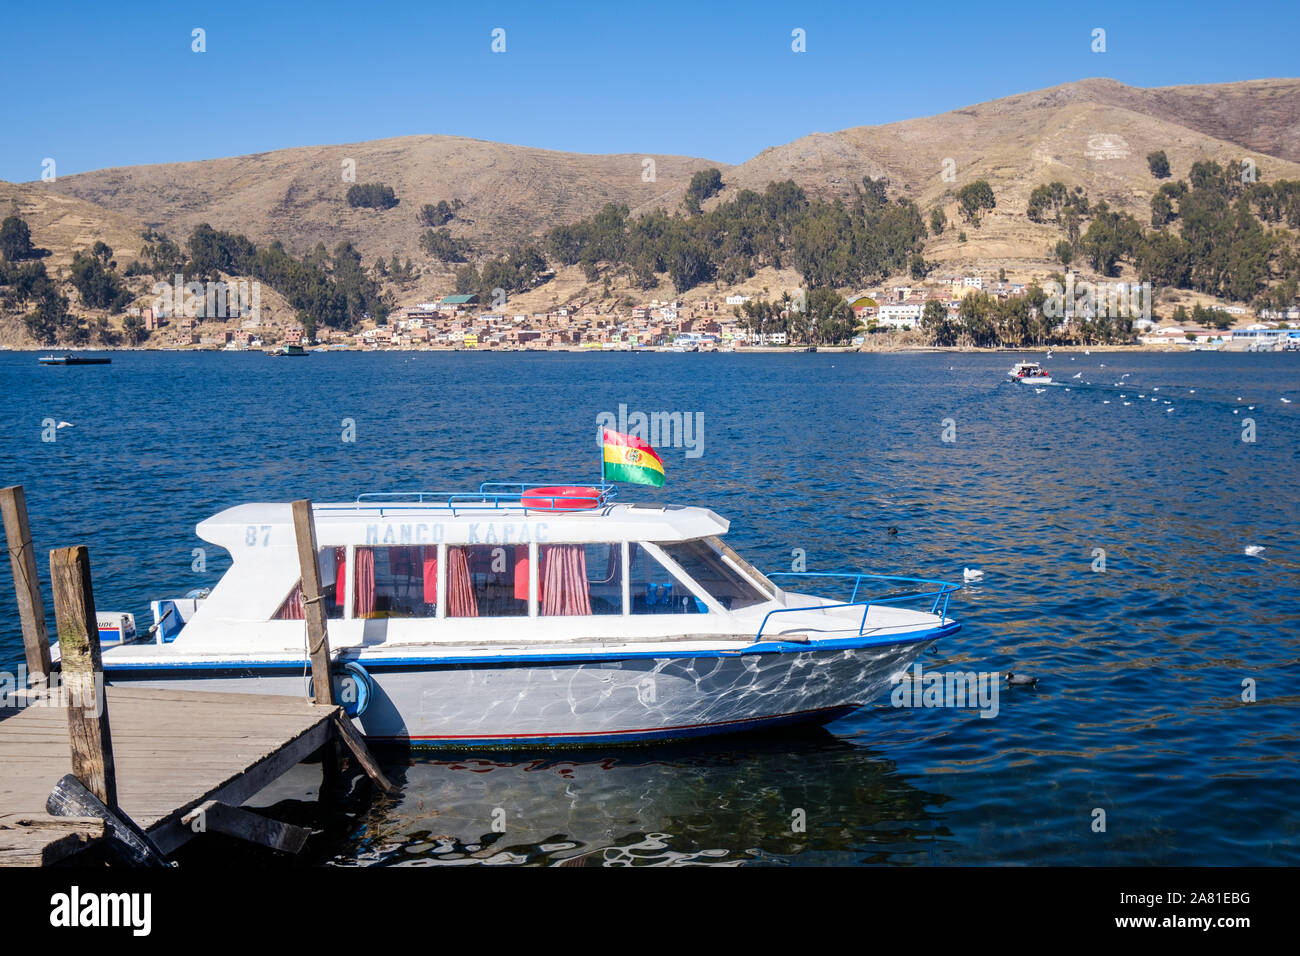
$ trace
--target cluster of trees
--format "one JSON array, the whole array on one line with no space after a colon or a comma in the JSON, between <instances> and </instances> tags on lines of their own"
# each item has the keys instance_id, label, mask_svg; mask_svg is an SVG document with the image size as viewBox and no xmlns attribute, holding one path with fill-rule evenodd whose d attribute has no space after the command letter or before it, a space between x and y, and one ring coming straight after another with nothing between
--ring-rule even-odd
<instances>
[{"instance_id":1,"label":"cluster of trees","mask_svg":"<svg viewBox=\"0 0 1300 956\"><path fill-rule=\"evenodd\" d=\"M426 204L421 207L417 217L420 224L429 228L436 228L444 225L452 220L463 205L460 199L456 199L449 203L445 200L441 200L436 204Z\"/></svg>"},{"instance_id":2,"label":"cluster of trees","mask_svg":"<svg viewBox=\"0 0 1300 956\"><path fill-rule=\"evenodd\" d=\"M706 170L697 171L693 176L687 188L684 203L687 210L693 214L698 214L701 210L701 203L722 190L723 184L720 171L714 167Z\"/></svg>"},{"instance_id":3,"label":"cluster of trees","mask_svg":"<svg viewBox=\"0 0 1300 956\"><path fill-rule=\"evenodd\" d=\"M995 208L996 202L992 188L987 181L981 179L973 181L962 186L957 193L957 197L960 211L964 220L978 227L983 211Z\"/></svg>"},{"instance_id":4,"label":"cluster of trees","mask_svg":"<svg viewBox=\"0 0 1300 956\"><path fill-rule=\"evenodd\" d=\"M170 279L177 273L182 271L186 260L184 252L179 245L167 237L164 233L148 228L140 236L145 241L141 249L141 259L132 261L123 272L128 277L149 275L157 279Z\"/></svg>"},{"instance_id":5,"label":"cluster of trees","mask_svg":"<svg viewBox=\"0 0 1300 956\"><path fill-rule=\"evenodd\" d=\"M1089 202L1085 192L1081 186L1075 186L1073 190L1059 180L1052 183L1038 186L1032 191L1027 206L1027 216L1032 222L1041 223L1048 219L1063 226L1068 231L1072 223L1077 230L1078 220L1089 215Z\"/></svg>"},{"instance_id":6,"label":"cluster of trees","mask_svg":"<svg viewBox=\"0 0 1300 956\"><path fill-rule=\"evenodd\" d=\"M934 299L927 302L922 314L921 328L933 344L942 346L963 345L979 347L1020 347L1067 344L1095 345L1131 341L1133 327L1132 318L1103 316L1086 319L1076 319L1067 328L1057 329L1058 319L1046 315L1043 307L1046 297L1044 290L1036 284L1028 288L1025 295L1000 299L983 292L970 293L961 300L956 319L951 318L945 305Z\"/></svg>"},{"instance_id":7,"label":"cluster of trees","mask_svg":"<svg viewBox=\"0 0 1300 956\"><path fill-rule=\"evenodd\" d=\"M1213 161L1200 161L1192 165L1188 179L1163 183L1151 199L1151 228L1146 228L1128 213L1111 210L1104 200L1091 207L1079 189L1070 195L1059 182L1036 188L1031 196L1029 214L1036 221L1043 221L1062 195L1066 196L1055 219L1067 236L1056 245L1056 255L1065 266L1079 257L1104 276L1117 276L1122 262L1135 266L1141 279L1156 285L1193 290L1225 298L1283 307L1295 303L1296 282L1300 279L1300 242L1291 230L1300 229L1300 181L1258 182L1258 168L1223 167ZM1156 160L1152 172L1165 168ZM1084 219L1089 219L1086 230L1080 229Z\"/></svg>"},{"instance_id":8,"label":"cluster of trees","mask_svg":"<svg viewBox=\"0 0 1300 956\"><path fill-rule=\"evenodd\" d=\"M478 295L480 303L490 306L499 301L501 294L507 295L532 288L544 279L548 270L547 261L540 249L533 245L527 245L513 251L506 256L486 259L478 265L468 264L455 271L456 293Z\"/></svg>"},{"instance_id":9,"label":"cluster of trees","mask_svg":"<svg viewBox=\"0 0 1300 956\"><path fill-rule=\"evenodd\" d=\"M49 275L43 262L39 261L47 252L32 245L29 226L19 216L9 216L0 226L0 308L16 311L28 310L23 316L23 323L29 334L43 346L61 342L81 346L94 339L105 345L117 344L119 338L103 317L89 322L69 311L69 301L57 280ZM77 251L72 262L71 280L85 306L120 311L131 298L117 272L112 249L102 242L96 242L90 251Z\"/></svg>"},{"instance_id":10,"label":"cluster of trees","mask_svg":"<svg viewBox=\"0 0 1300 956\"><path fill-rule=\"evenodd\" d=\"M810 288L842 287L912 269L928 270L921 254L927 234L920 210L909 200L889 201L885 193L886 181L866 179L850 201L810 199L794 181L770 182L763 192L746 189L709 211L681 216L655 210L630 219L626 205L608 204L595 216L549 230L544 241L551 259L565 265L581 265L592 279L604 265L629 276L638 288L651 289L665 273L679 293L714 279L734 283L749 278L762 266L797 268Z\"/></svg>"},{"instance_id":11,"label":"cluster of trees","mask_svg":"<svg viewBox=\"0 0 1300 956\"><path fill-rule=\"evenodd\" d=\"M811 291L800 301L786 292L777 300L771 301L752 299L733 309L734 315L742 320L748 329L754 333L770 335L785 332L789 343L813 345L844 345L862 331L861 324L844 298L831 289L819 288Z\"/></svg>"},{"instance_id":12,"label":"cluster of trees","mask_svg":"<svg viewBox=\"0 0 1300 956\"><path fill-rule=\"evenodd\" d=\"M313 334L316 320L340 329L351 329L366 315L383 322L392 306L383 296L378 283L363 266L360 253L348 242L339 242L331 255L320 242L312 252L299 259L288 252L278 240L261 249L243 235L216 230L206 223L194 228L187 242L188 259L181 270L187 280L216 281L219 273L234 276L249 276L265 283L283 295L293 308L313 318L307 333Z\"/></svg>"},{"instance_id":13,"label":"cluster of trees","mask_svg":"<svg viewBox=\"0 0 1300 956\"><path fill-rule=\"evenodd\" d=\"M71 265L71 281L80 295L82 303L90 308L105 309L115 313L121 312L133 297L117 273L112 248L102 241L97 241L89 252L77 251Z\"/></svg>"},{"instance_id":14,"label":"cluster of trees","mask_svg":"<svg viewBox=\"0 0 1300 956\"><path fill-rule=\"evenodd\" d=\"M466 240L453 237L447 228L427 229L420 238L421 248L431 257L445 263L457 263L466 262L473 251L471 244Z\"/></svg>"},{"instance_id":15,"label":"cluster of trees","mask_svg":"<svg viewBox=\"0 0 1300 956\"><path fill-rule=\"evenodd\" d=\"M1224 310L1215 308L1208 308L1196 303L1190 313L1185 306L1179 305L1171 315L1171 320L1178 325L1185 325L1189 323L1205 328L1212 328L1222 330L1231 327L1234 321L1232 316Z\"/></svg>"},{"instance_id":16,"label":"cluster of trees","mask_svg":"<svg viewBox=\"0 0 1300 956\"><path fill-rule=\"evenodd\" d=\"M400 203L392 188L381 183L353 184L348 190L346 196L349 206L385 209L389 209Z\"/></svg>"},{"instance_id":17,"label":"cluster of trees","mask_svg":"<svg viewBox=\"0 0 1300 956\"><path fill-rule=\"evenodd\" d=\"M48 254L47 250L39 249L32 244L29 225L17 215L9 215L0 224L0 259L8 263L15 263L31 259L38 259Z\"/></svg>"},{"instance_id":18,"label":"cluster of trees","mask_svg":"<svg viewBox=\"0 0 1300 956\"><path fill-rule=\"evenodd\" d=\"M1160 150L1148 154L1147 160L1150 171L1153 176L1158 179L1163 179L1168 178L1171 174L1170 164L1164 151Z\"/></svg>"}]
</instances>

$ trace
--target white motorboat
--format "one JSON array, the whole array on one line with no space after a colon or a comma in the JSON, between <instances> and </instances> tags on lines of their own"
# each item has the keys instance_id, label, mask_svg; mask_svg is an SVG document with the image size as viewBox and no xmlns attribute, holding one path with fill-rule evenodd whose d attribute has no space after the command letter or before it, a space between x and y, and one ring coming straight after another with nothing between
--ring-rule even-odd
<instances>
[{"instance_id":1,"label":"white motorboat","mask_svg":"<svg viewBox=\"0 0 1300 956\"><path fill-rule=\"evenodd\" d=\"M1012 381L1019 382L1023 384L1032 384L1039 385L1052 383L1052 379L1044 369L1035 362L1020 362L1015 364L1008 374Z\"/></svg>"},{"instance_id":2,"label":"white motorboat","mask_svg":"<svg viewBox=\"0 0 1300 956\"><path fill-rule=\"evenodd\" d=\"M761 574L723 542L729 522L707 508L617 503L612 484L595 487L486 483L470 493L362 495L355 502L313 506L336 689L359 729L372 739L442 747L525 747L646 742L834 719L870 702L931 645L960 628L946 612L957 585L871 574ZM212 591L154 603L155 626L146 637L106 644L101 655L108 684L308 695L302 587L290 504L247 504L227 509L197 525L200 538L231 553L232 565ZM816 581L845 588L847 601L786 589Z\"/></svg>"}]
</instances>

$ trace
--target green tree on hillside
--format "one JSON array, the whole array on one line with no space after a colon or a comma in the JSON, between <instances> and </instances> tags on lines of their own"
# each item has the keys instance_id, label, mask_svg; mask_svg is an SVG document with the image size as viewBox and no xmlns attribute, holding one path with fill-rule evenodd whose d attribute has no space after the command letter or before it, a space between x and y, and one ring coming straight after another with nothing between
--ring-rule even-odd
<instances>
[{"instance_id":1,"label":"green tree on hillside","mask_svg":"<svg viewBox=\"0 0 1300 956\"><path fill-rule=\"evenodd\" d=\"M397 205L399 201L391 187L380 183L353 184L348 190L346 196L349 206L383 209L388 209Z\"/></svg>"},{"instance_id":2,"label":"green tree on hillside","mask_svg":"<svg viewBox=\"0 0 1300 956\"><path fill-rule=\"evenodd\" d=\"M963 186L958 192L957 196L961 212L966 222L978 225L982 211L994 209L996 204L994 193L990 185L985 180L976 180Z\"/></svg>"},{"instance_id":3,"label":"green tree on hillside","mask_svg":"<svg viewBox=\"0 0 1300 956\"><path fill-rule=\"evenodd\" d=\"M36 257L36 250L31 241L30 229L25 221L19 217L11 215L0 222L0 253L7 262L16 262Z\"/></svg>"},{"instance_id":4,"label":"green tree on hillside","mask_svg":"<svg viewBox=\"0 0 1300 956\"><path fill-rule=\"evenodd\" d=\"M721 174L719 170L715 168L697 171L692 177L686 191L685 202L687 209L693 214L698 214L701 209L701 203L721 190L723 185Z\"/></svg>"},{"instance_id":5,"label":"green tree on hillside","mask_svg":"<svg viewBox=\"0 0 1300 956\"><path fill-rule=\"evenodd\" d=\"M1170 166L1164 150L1159 150L1151 153L1146 157L1151 174L1158 179L1163 179L1168 178L1171 174Z\"/></svg>"}]
</instances>

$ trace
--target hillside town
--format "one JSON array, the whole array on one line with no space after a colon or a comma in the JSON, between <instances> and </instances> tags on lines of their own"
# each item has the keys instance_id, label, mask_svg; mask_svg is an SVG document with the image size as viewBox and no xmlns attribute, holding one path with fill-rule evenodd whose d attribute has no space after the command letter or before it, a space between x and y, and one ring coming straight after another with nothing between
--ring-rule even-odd
<instances>
[{"instance_id":1,"label":"hillside town","mask_svg":"<svg viewBox=\"0 0 1300 956\"><path fill-rule=\"evenodd\" d=\"M798 344L786 330L767 331L741 311L752 297L739 291L717 297L647 301L641 304L580 301L538 313L486 307L475 294L454 294L395 308L382 323L368 318L359 329L346 331L318 325L311 337L304 325L263 323L255 294L231 297L238 307L207 319L203 299L186 307L159 307L127 310L142 317L150 348L243 350L281 346L371 349L596 350L663 349L681 351L724 351L791 347ZM847 347L920 347L927 344L920 328L926 303L939 301L950 321L958 322L963 298L978 292L1000 300L1025 296L1027 285L1002 278L986 281L981 275L952 275L914 285L868 288L846 299L861 328ZM1134 311L1127 314L1133 324L1129 345L1253 350L1300 349L1300 308L1279 312L1249 310L1241 306L1219 306L1231 328L1208 328L1189 323L1169 323ZM1059 326L1105 311L1105 302L1076 314L1067 309ZM790 299L785 314L798 323L798 291Z\"/></svg>"}]
</instances>

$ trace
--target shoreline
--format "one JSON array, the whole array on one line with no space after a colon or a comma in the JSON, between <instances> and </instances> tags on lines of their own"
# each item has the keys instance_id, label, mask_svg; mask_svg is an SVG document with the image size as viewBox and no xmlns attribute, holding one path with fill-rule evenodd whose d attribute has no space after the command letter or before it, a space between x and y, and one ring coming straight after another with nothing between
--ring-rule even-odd
<instances>
[{"instance_id":1,"label":"shoreline","mask_svg":"<svg viewBox=\"0 0 1300 956\"><path fill-rule=\"evenodd\" d=\"M374 353L496 354L616 354L639 353L682 354L836 354L855 353L875 355L904 354L1020 354L1051 351L1055 353L1130 352L1177 354L1204 351L1229 352L1250 352L1246 349L1216 348L1212 349L1181 346L1137 344L1086 345L1040 345L1018 347L932 346L902 346L895 348L870 349L854 346L815 346L815 353L809 353L808 347L754 347L684 351L668 347L646 347L633 349L559 348L536 349L518 348L464 348L401 346L374 348L323 345L305 348L309 352ZM43 354L126 353L242 354L272 354L275 349L250 349L105 346L56 346L0 345L0 352Z\"/></svg>"}]
</instances>

